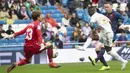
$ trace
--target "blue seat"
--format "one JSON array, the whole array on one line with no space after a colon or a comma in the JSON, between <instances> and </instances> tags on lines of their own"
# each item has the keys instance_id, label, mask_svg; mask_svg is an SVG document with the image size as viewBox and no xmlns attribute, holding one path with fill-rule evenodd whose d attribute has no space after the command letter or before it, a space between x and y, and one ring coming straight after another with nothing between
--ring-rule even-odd
<instances>
[{"instance_id":1,"label":"blue seat","mask_svg":"<svg viewBox=\"0 0 130 73\"><path fill-rule=\"evenodd\" d=\"M67 36L72 36L73 32L74 31L68 31L67 34Z\"/></svg>"},{"instance_id":2,"label":"blue seat","mask_svg":"<svg viewBox=\"0 0 130 73\"><path fill-rule=\"evenodd\" d=\"M44 10L42 10L42 14L46 14L46 11Z\"/></svg>"},{"instance_id":3,"label":"blue seat","mask_svg":"<svg viewBox=\"0 0 130 73\"><path fill-rule=\"evenodd\" d=\"M58 16L59 15L55 14L50 15L53 17L51 18L58 18Z\"/></svg>"},{"instance_id":4,"label":"blue seat","mask_svg":"<svg viewBox=\"0 0 130 73\"><path fill-rule=\"evenodd\" d=\"M80 9L75 11L78 13L84 13L84 10L82 9Z\"/></svg>"},{"instance_id":5,"label":"blue seat","mask_svg":"<svg viewBox=\"0 0 130 73\"><path fill-rule=\"evenodd\" d=\"M61 0L63 5L63 6L67 6L67 4L68 0Z\"/></svg>"},{"instance_id":6,"label":"blue seat","mask_svg":"<svg viewBox=\"0 0 130 73\"><path fill-rule=\"evenodd\" d=\"M32 22L34 20L16 20L15 19L14 24L27 24Z\"/></svg>"},{"instance_id":7,"label":"blue seat","mask_svg":"<svg viewBox=\"0 0 130 73\"><path fill-rule=\"evenodd\" d=\"M84 11L83 9L79 9L77 10L76 11L76 12L79 18L82 18Z\"/></svg>"},{"instance_id":8,"label":"blue seat","mask_svg":"<svg viewBox=\"0 0 130 73\"><path fill-rule=\"evenodd\" d=\"M58 10L51 10L51 13L54 14L60 14L62 13Z\"/></svg>"},{"instance_id":9,"label":"blue seat","mask_svg":"<svg viewBox=\"0 0 130 73\"><path fill-rule=\"evenodd\" d=\"M59 17L62 18L65 16L62 14L58 14Z\"/></svg>"},{"instance_id":10,"label":"blue seat","mask_svg":"<svg viewBox=\"0 0 130 73\"><path fill-rule=\"evenodd\" d=\"M51 10L45 10L46 15L48 13L52 14L51 13Z\"/></svg>"},{"instance_id":11,"label":"blue seat","mask_svg":"<svg viewBox=\"0 0 130 73\"><path fill-rule=\"evenodd\" d=\"M48 6L48 10L53 10L58 9L54 6Z\"/></svg>"},{"instance_id":12,"label":"blue seat","mask_svg":"<svg viewBox=\"0 0 130 73\"><path fill-rule=\"evenodd\" d=\"M17 44L19 42L15 39L11 39L10 38L9 43L13 43Z\"/></svg>"},{"instance_id":13,"label":"blue seat","mask_svg":"<svg viewBox=\"0 0 130 73\"><path fill-rule=\"evenodd\" d=\"M81 18L82 18L83 14L84 13L77 13L78 17Z\"/></svg>"},{"instance_id":14,"label":"blue seat","mask_svg":"<svg viewBox=\"0 0 130 73\"><path fill-rule=\"evenodd\" d=\"M21 35L16 37L17 38L24 38L25 36L25 34Z\"/></svg>"},{"instance_id":15,"label":"blue seat","mask_svg":"<svg viewBox=\"0 0 130 73\"><path fill-rule=\"evenodd\" d=\"M65 16L62 14L52 14L52 18L56 18L61 19Z\"/></svg>"},{"instance_id":16,"label":"blue seat","mask_svg":"<svg viewBox=\"0 0 130 73\"><path fill-rule=\"evenodd\" d=\"M19 42L17 43L24 43L25 42L24 38L17 38L15 39Z\"/></svg>"},{"instance_id":17,"label":"blue seat","mask_svg":"<svg viewBox=\"0 0 130 73\"><path fill-rule=\"evenodd\" d=\"M55 20L60 23L62 22L61 18L56 18Z\"/></svg>"},{"instance_id":18,"label":"blue seat","mask_svg":"<svg viewBox=\"0 0 130 73\"><path fill-rule=\"evenodd\" d=\"M43 10L47 10L48 9L47 6L40 6L40 9Z\"/></svg>"},{"instance_id":19,"label":"blue seat","mask_svg":"<svg viewBox=\"0 0 130 73\"><path fill-rule=\"evenodd\" d=\"M10 42L6 39L0 39L0 42L1 44L8 43Z\"/></svg>"},{"instance_id":20,"label":"blue seat","mask_svg":"<svg viewBox=\"0 0 130 73\"><path fill-rule=\"evenodd\" d=\"M120 33L118 33L117 35L116 33L116 39L120 37L119 36L122 34Z\"/></svg>"},{"instance_id":21,"label":"blue seat","mask_svg":"<svg viewBox=\"0 0 130 73\"><path fill-rule=\"evenodd\" d=\"M4 20L0 20L0 24L6 24L6 21Z\"/></svg>"},{"instance_id":22,"label":"blue seat","mask_svg":"<svg viewBox=\"0 0 130 73\"><path fill-rule=\"evenodd\" d=\"M68 46L64 45L63 48L64 49L72 49L72 45L66 45Z\"/></svg>"},{"instance_id":23,"label":"blue seat","mask_svg":"<svg viewBox=\"0 0 130 73\"><path fill-rule=\"evenodd\" d=\"M128 37L128 41L130 41L130 34L128 34L127 37Z\"/></svg>"},{"instance_id":24,"label":"blue seat","mask_svg":"<svg viewBox=\"0 0 130 73\"><path fill-rule=\"evenodd\" d=\"M51 10L42 10L42 13L46 15L47 13L51 13Z\"/></svg>"},{"instance_id":25,"label":"blue seat","mask_svg":"<svg viewBox=\"0 0 130 73\"><path fill-rule=\"evenodd\" d=\"M74 27L66 27L67 29L67 31L74 31Z\"/></svg>"}]
</instances>

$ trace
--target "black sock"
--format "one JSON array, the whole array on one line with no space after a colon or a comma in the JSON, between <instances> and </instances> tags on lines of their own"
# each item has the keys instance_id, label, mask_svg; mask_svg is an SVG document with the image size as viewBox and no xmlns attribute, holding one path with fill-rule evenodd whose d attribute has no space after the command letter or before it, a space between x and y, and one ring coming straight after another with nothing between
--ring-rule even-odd
<instances>
[{"instance_id":1,"label":"black sock","mask_svg":"<svg viewBox=\"0 0 130 73\"><path fill-rule=\"evenodd\" d=\"M95 60L96 62L102 58L105 52L105 49L104 48L100 48L102 49L98 52L97 50L96 54L97 52L97 58Z\"/></svg>"},{"instance_id":2,"label":"black sock","mask_svg":"<svg viewBox=\"0 0 130 73\"><path fill-rule=\"evenodd\" d=\"M107 62L105 60L103 56L101 59L100 57L100 60L103 64L104 66L108 66Z\"/></svg>"},{"instance_id":3,"label":"black sock","mask_svg":"<svg viewBox=\"0 0 130 73\"><path fill-rule=\"evenodd\" d=\"M101 51L96 51L97 56L98 54L98 53ZM98 60L98 58L95 58L96 63Z\"/></svg>"}]
</instances>

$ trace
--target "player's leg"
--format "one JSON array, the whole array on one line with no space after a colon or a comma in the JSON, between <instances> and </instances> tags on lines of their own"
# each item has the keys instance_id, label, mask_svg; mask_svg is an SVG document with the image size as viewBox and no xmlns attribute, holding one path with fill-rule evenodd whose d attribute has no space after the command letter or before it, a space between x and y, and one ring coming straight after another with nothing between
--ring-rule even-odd
<instances>
[{"instance_id":1,"label":"player's leg","mask_svg":"<svg viewBox=\"0 0 130 73\"><path fill-rule=\"evenodd\" d=\"M8 67L6 72L8 73L12 71L16 66L21 66L27 64L29 64L31 61L33 55L34 54L30 52L32 51L28 50L31 48L28 48L24 47L24 53L25 59L21 59L19 62L15 62L10 66Z\"/></svg>"},{"instance_id":2,"label":"player's leg","mask_svg":"<svg viewBox=\"0 0 130 73\"><path fill-rule=\"evenodd\" d=\"M59 68L60 66L53 62L53 48L51 47L52 48L48 48L47 51L49 62L49 67L52 68Z\"/></svg>"},{"instance_id":3,"label":"player's leg","mask_svg":"<svg viewBox=\"0 0 130 73\"><path fill-rule=\"evenodd\" d=\"M104 46L101 42L97 41L93 41L92 43L92 47L93 45L95 47L95 51L97 51L96 54L97 52L97 57L94 59L93 60L90 56L89 59L89 60L93 63L91 64L96 65L97 61L101 59L103 56L105 52Z\"/></svg>"},{"instance_id":4,"label":"player's leg","mask_svg":"<svg viewBox=\"0 0 130 73\"><path fill-rule=\"evenodd\" d=\"M103 55L99 60L103 63L104 66L108 66L108 65L105 60ZM101 52L100 51L96 51L97 55Z\"/></svg>"},{"instance_id":5,"label":"player's leg","mask_svg":"<svg viewBox=\"0 0 130 73\"><path fill-rule=\"evenodd\" d=\"M111 48L113 47L105 46L107 53L122 63L122 67L121 70L122 70L127 66L125 65L129 62L128 61L123 59L124 58L120 58L122 57L118 55L117 52L113 51L112 50Z\"/></svg>"},{"instance_id":6,"label":"player's leg","mask_svg":"<svg viewBox=\"0 0 130 73\"><path fill-rule=\"evenodd\" d=\"M30 63L31 57L30 60L24 59L23 59L16 63L17 62L12 63L11 66L8 67L6 72L8 73L12 71L16 66L20 66Z\"/></svg>"},{"instance_id":7,"label":"player's leg","mask_svg":"<svg viewBox=\"0 0 130 73\"><path fill-rule=\"evenodd\" d=\"M105 52L105 49L103 47L100 51L99 53L98 51L97 57L94 59L93 60L90 56L88 57L90 61L91 61L94 66L95 66L99 59L100 60L102 58Z\"/></svg>"},{"instance_id":8,"label":"player's leg","mask_svg":"<svg viewBox=\"0 0 130 73\"><path fill-rule=\"evenodd\" d=\"M102 56L99 60L101 61L104 66L103 65L101 69L98 70L109 70L110 69L110 65L109 67L105 59L104 60L104 56ZM101 52L100 51L96 51L97 55Z\"/></svg>"},{"instance_id":9,"label":"player's leg","mask_svg":"<svg viewBox=\"0 0 130 73\"><path fill-rule=\"evenodd\" d=\"M105 54L105 49L103 47L97 55L97 59L96 57L95 60L96 62L102 58L103 58L104 52Z\"/></svg>"},{"instance_id":10,"label":"player's leg","mask_svg":"<svg viewBox=\"0 0 130 73\"><path fill-rule=\"evenodd\" d=\"M108 54L110 55L122 63L122 69L121 67L122 71L126 66L126 65L128 62L129 61L125 60L118 55L117 52L113 51L112 50L112 46L111 48L113 39L113 34L111 33L107 33L106 35L107 41L106 39L106 44L104 44L105 46L105 48Z\"/></svg>"},{"instance_id":11,"label":"player's leg","mask_svg":"<svg viewBox=\"0 0 130 73\"><path fill-rule=\"evenodd\" d=\"M20 61L16 63L18 67L19 66L20 66L31 63L33 54L31 53L27 53L29 54L25 53L25 59L21 59Z\"/></svg>"}]
</instances>

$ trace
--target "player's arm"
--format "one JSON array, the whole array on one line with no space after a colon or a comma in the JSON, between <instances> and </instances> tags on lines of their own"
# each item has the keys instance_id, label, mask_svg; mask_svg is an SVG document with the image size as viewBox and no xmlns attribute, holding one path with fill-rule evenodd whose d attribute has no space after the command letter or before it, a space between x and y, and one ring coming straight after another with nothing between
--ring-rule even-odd
<instances>
[{"instance_id":1,"label":"player's arm","mask_svg":"<svg viewBox=\"0 0 130 73\"><path fill-rule=\"evenodd\" d=\"M14 33L14 37L21 35L25 33L28 27L29 26L26 27L22 30L18 32Z\"/></svg>"},{"instance_id":2,"label":"player's arm","mask_svg":"<svg viewBox=\"0 0 130 73\"><path fill-rule=\"evenodd\" d=\"M41 28L42 27L38 26L36 28L37 37L41 47L40 50L43 50L45 48L44 43L44 39L42 39L42 35Z\"/></svg>"},{"instance_id":3,"label":"player's arm","mask_svg":"<svg viewBox=\"0 0 130 73\"><path fill-rule=\"evenodd\" d=\"M126 23L127 19L128 18L122 17L124 16L119 13L117 12L115 13L118 18L118 19L122 20L122 24L124 25Z\"/></svg>"},{"instance_id":4,"label":"player's arm","mask_svg":"<svg viewBox=\"0 0 130 73\"><path fill-rule=\"evenodd\" d=\"M42 39L42 35L41 28L39 25L36 29L36 31L39 43L42 44L44 41L44 39Z\"/></svg>"},{"instance_id":5,"label":"player's arm","mask_svg":"<svg viewBox=\"0 0 130 73\"><path fill-rule=\"evenodd\" d=\"M9 35L5 33L1 35L5 38L8 38L9 39L23 34L26 32L27 27L22 30L13 34Z\"/></svg>"}]
</instances>

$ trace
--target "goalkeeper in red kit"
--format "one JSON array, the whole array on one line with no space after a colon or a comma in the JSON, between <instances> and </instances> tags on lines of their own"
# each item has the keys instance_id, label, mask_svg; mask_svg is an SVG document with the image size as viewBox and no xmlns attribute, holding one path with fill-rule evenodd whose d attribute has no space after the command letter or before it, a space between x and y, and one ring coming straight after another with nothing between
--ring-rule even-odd
<instances>
[{"instance_id":1,"label":"goalkeeper in red kit","mask_svg":"<svg viewBox=\"0 0 130 73\"><path fill-rule=\"evenodd\" d=\"M24 49L24 55L25 59L21 59L19 62L15 62L10 66L7 68L7 73L8 73L12 70L17 66L21 66L27 64L29 64L31 61L33 55L35 54L39 54L44 50L49 48L52 47L52 44L48 42L45 43L43 39L42 38L42 34L41 29L40 22L43 21L44 18L42 13L39 11L33 11L32 14L32 19L35 20L31 23L26 26L28 27L26 27L22 30L11 35L7 35L1 34L5 37L3 38L7 38L9 39L13 37L15 37L21 35L25 33L26 34L25 38Z\"/></svg>"}]
</instances>

